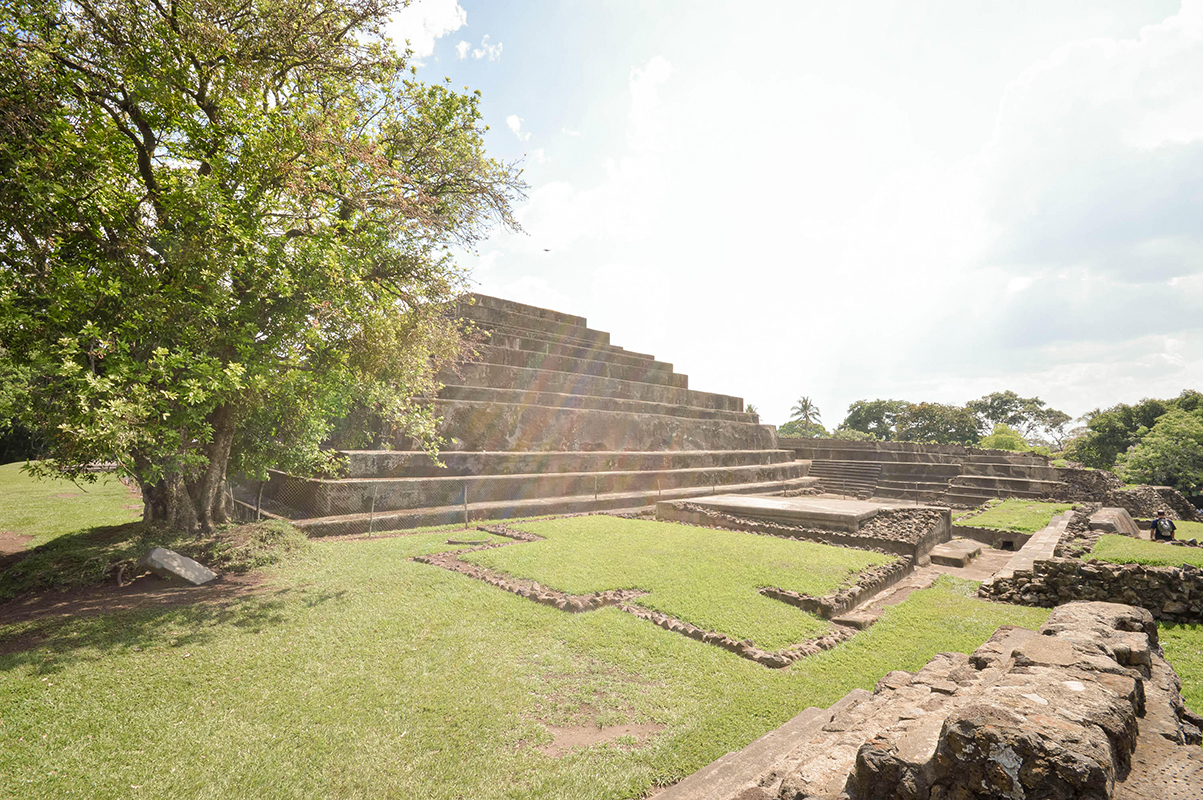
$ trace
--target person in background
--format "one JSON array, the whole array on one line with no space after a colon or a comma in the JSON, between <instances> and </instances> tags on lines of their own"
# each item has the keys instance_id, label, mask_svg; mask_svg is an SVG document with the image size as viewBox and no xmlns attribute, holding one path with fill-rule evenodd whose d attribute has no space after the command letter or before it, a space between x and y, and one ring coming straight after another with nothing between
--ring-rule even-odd
<instances>
[{"instance_id":1,"label":"person in background","mask_svg":"<svg viewBox=\"0 0 1203 800\"><path fill-rule=\"evenodd\" d=\"M1157 518L1152 521L1150 529L1154 540L1173 540L1176 527L1172 519L1169 519L1165 510L1157 510Z\"/></svg>"}]
</instances>

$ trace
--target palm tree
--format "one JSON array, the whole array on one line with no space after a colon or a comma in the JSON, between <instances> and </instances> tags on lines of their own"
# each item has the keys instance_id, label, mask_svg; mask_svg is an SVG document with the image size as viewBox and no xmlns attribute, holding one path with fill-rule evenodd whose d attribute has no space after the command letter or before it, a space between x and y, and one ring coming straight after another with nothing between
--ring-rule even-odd
<instances>
[{"instance_id":1,"label":"palm tree","mask_svg":"<svg viewBox=\"0 0 1203 800\"><path fill-rule=\"evenodd\" d=\"M802 396L791 410L791 420L800 420L804 422L809 429L810 424L820 422L820 412L817 406L813 404L809 397Z\"/></svg>"}]
</instances>

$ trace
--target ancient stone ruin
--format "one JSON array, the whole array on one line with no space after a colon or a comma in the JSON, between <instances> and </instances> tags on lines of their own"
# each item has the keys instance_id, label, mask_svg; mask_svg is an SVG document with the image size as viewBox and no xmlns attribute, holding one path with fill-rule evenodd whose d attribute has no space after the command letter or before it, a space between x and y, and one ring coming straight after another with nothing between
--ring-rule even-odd
<instances>
[{"instance_id":1,"label":"ancient stone ruin","mask_svg":"<svg viewBox=\"0 0 1203 800\"><path fill-rule=\"evenodd\" d=\"M892 672L882 678L872 693L857 689L828 709L807 709L790 722L738 752L731 753L657 796L657 800L1010 800L1088 798L1092 800L1174 800L1199 797L1203 779L1202 720L1184 707L1177 675L1161 655L1154 620L1145 610L1112 603L1076 603L1057 607L1038 632L1005 625L971 655L943 652L916 673Z\"/></svg>"},{"instance_id":2,"label":"ancient stone ruin","mask_svg":"<svg viewBox=\"0 0 1203 800\"><path fill-rule=\"evenodd\" d=\"M259 497L242 494L244 507L261 501L268 512L292 519L310 535L350 534L470 520L609 510L650 509L658 500L697 497L721 492L758 494L808 490L816 483L791 451L777 448L774 427L760 424L757 414L746 412L741 398L689 389L688 376L675 372L672 364L610 344L610 334L589 328L584 318L482 295L471 295L459 304L457 313L489 334L477 361L459 364L439 377L445 385L432 402L444 419L439 433L447 440L437 467L424 452L406 450L346 451L347 477L313 478L274 473Z\"/></svg>"}]
</instances>

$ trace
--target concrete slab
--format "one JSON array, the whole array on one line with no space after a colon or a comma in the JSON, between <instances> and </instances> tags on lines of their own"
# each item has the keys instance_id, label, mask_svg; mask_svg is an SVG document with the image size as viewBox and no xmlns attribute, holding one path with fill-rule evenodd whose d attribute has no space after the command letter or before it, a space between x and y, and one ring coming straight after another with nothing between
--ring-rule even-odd
<instances>
[{"instance_id":1,"label":"concrete slab","mask_svg":"<svg viewBox=\"0 0 1203 800\"><path fill-rule=\"evenodd\" d=\"M708 497L690 499L689 503L715 511L747 518L805 527L818 527L855 533L863 522L876 516L882 508L894 508L897 504L824 497L755 497L735 495L716 495Z\"/></svg>"},{"instance_id":2,"label":"concrete slab","mask_svg":"<svg viewBox=\"0 0 1203 800\"><path fill-rule=\"evenodd\" d=\"M954 539L948 542L937 545L929 552L932 562L943 566L964 567L982 552L982 547L980 543L967 539Z\"/></svg>"},{"instance_id":3,"label":"concrete slab","mask_svg":"<svg viewBox=\"0 0 1203 800\"><path fill-rule=\"evenodd\" d=\"M136 565L134 572L149 571L165 579L180 578L194 585L202 585L216 578L217 574L203 565L190 558L181 555L171 550L156 547L147 552Z\"/></svg>"},{"instance_id":4,"label":"concrete slab","mask_svg":"<svg viewBox=\"0 0 1203 800\"><path fill-rule=\"evenodd\" d=\"M1099 530L1117 534L1138 537L1142 531L1126 509L1111 507L1103 507L1089 517L1089 525L1092 530Z\"/></svg>"}]
</instances>

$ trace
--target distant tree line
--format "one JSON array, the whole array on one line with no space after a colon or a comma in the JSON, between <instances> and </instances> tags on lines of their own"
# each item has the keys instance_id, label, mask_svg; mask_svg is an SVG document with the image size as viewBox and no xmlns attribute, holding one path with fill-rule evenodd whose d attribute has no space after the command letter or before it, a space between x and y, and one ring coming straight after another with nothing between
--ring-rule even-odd
<instances>
[{"instance_id":1,"label":"distant tree line","mask_svg":"<svg viewBox=\"0 0 1203 800\"><path fill-rule=\"evenodd\" d=\"M994 392L960 406L947 404L886 399L860 400L850 404L845 418L830 434L821 423L818 409L808 397L802 397L793 409L793 418L778 429L779 435L873 441L900 441L973 446L1016 451L1036 450L1061 453L1064 457L1092 468L1113 470L1131 484L1169 485L1191 495L1203 488L1203 393L1187 389L1179 397L1167 400L1146 399L1134 405L1120 404L1107 409L1091 411L1078 420L1084 425L1072 427L1073 418L1036 397L1022 397L1012 391Z\"/></svg>"},{"instance_id":2,"label":"distant tree line","mask_svg":"<svg viewBox=\"0 0 1203 800\"><path fill-rule=\"evenodd\" d=\"M1066 447L1065 456L1090 467L1113 470L1130 483L1172 486L1188 494L1198 494L1203 483L1203 393L1188 389L1174 399L1145 399L1135 404L1119 404L1104 410L1093 410L1082 417L1086 427Z\"/></svg>"}]
</instances>

